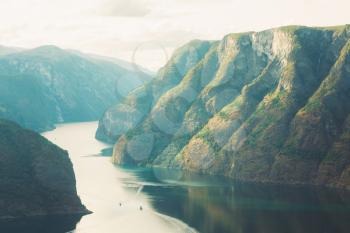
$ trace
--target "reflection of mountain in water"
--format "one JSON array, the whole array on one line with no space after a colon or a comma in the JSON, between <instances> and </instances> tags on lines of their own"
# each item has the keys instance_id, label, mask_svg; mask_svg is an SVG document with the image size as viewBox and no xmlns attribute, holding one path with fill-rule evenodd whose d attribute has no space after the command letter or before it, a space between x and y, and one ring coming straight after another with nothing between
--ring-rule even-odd
<instances>
[{"instance_id":1,"label":"reflection of mountain in water","mask_svg":"<svg viewBox=\"0 0 350 233\"><path fill-rule=\"evenodd\" d=\"M65 233L70 231L74 229L82 217L83 216L71 215L65 216L51 216L47 217L27 218L11 220L4 221L0 222L0 232L13 233L24 233L22 232L29 233Z\"/></svg>"},{"instance_id":2,"label":"reflection of mountain in water","mask_svg":"<svg viewBox=\"0 0 350 233\"><path fill-rule=\"evenodd\" d=\"M255 185L251 184L234 184L220 178L199 176L173 171L167 174L167 170L155 171L142 169L137 172L138 176L149 182L162 182L161 186L145 185L143 191L153 198L155 208L162 213L179 219L203 233L225 232L258 233L317 233L321 232L344 233L350 229L349 215L350 211L350 196L346 193L314 188L297 188ZM171 181L171 175L175 178ZM164 184L165 179L168 185Z\"/></svg>"}]
</instances>

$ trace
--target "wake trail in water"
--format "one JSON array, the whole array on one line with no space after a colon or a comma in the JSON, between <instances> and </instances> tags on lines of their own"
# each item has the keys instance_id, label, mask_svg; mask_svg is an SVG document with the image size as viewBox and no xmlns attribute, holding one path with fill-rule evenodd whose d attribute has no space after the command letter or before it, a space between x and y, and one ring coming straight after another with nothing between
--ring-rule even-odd
<instances>
[{"instance_id":1,"label":"wake trail in water","mask_svg":"<svg viewBox=\"0 0 350 233\"><path fill-rule=\"evenodd\" d=\"M173 226L174 229L176 229L176 232L187 233L200 233L183 222L175 218L155 212L154 212L155 214Z\"/></svg>"},{"instance_id":2,"label":"wake trail in water","mask_svg":"<svg viewBox=\"0 0 350 233\"><path fill-rule=\"evenodd\" d=\"M139 195L141 192L144 186L142 185L141 184L136 193L136 195Z\"/></svg>"}]
</instances>

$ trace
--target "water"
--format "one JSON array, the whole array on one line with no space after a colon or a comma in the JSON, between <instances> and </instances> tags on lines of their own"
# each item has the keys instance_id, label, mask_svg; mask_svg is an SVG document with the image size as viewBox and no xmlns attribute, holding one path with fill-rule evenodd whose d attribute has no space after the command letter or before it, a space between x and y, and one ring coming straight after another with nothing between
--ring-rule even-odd
<instances>
[{"instance_id":1,"label":"water","mask_svg":"<svg viewBox=\"0 0 350 233\"><path fill-rule=\"evenodd\" d=\"M100 155L101 151L110 146L99 142L94 139L94 133L97 126L97 122L59 125L54 131L47 132L43 135L63 148L68 150L73 163L77 181L77 190L84 204L94 213L83 217L75 216L62 216L39 218L22 219L4 223L0 223L0 232L29 233L62 233L66 232L83 233L137 232L168 233L176 232L227 233L231 232L248 233L348 233L350 228L350 199L349 194L343 192L312 188L299 188L264 186L233 183L229 180L218 177L201 176L172 170L145 168L118 167L111 164L109 158Z\"/></svg>"},{"instance_id":2,"label":"water","mask_svg":"<svg viewBox=\"0 0 350 233\"><path fill-rule=\"evenodd\" d=\"M76 176L78 193L82 201L93 214L84 216L74 229L73 233L94 233L125 232L152 232L156 233L173 232L196 232L177 219L157 213L150 203L150 197L140 192L142 185L134 175L117 168L111 163L109 157L104 157L100 155L101 151L110 146L94 140L94 136L97 126L96 122L89 123L69 124L60 125L53 131L42 134L46 137L63 148L68 150L73 164ZM129 187L132 182L133 186Z\"/></svg>"},{"instance_id":3,"label":"water","mask_svg":"<svg viewBox=\"0 0 350 233\"><path fill-rule=\"evenodd\" d=\"M202 233L227 233L231 232L246 233L348 233L350 228L350 194L338 191L315 188L295 188L276 186L268 186L240 184L219 178L198 176L198 175L178 173L175 177L182 177L176 180L172 180L174 171L170 172L166 170L142 169L132 169L128 171L146 182L163 182L164 186L154 185L148 185L143 188L143 192L152 198L154 208L162 213L179 219Z\"/></svg>"}]
</instances>

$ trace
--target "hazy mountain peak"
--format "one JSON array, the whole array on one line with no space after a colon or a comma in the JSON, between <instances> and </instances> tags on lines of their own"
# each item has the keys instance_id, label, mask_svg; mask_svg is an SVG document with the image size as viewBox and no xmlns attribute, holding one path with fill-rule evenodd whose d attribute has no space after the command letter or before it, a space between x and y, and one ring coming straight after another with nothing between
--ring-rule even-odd
<instances>
[{"instance_id":1,"label":"hazy mountain peak","mask_svg":"<svg viewBox=\"0 0 350 233\"><path fill-rule=\"evenodd\" d=\"M64 50L59 47L55 45L44 45L33 49L33 50L40 51L62 51Z\"/></svg>"},{"instance_id":2,"label":"hazy mountain peak","mask_svg":"<svg viewBox=\"0 0 350 233\"><path fill-rule=\"evenodd\" d=\"M146 74L151 77L155 76L155 72L149 70L141 66L141 65L125 61L125 60L120 59L113 57L104 56L95 54L87 53L82 52L78 50L67 50L72 53L80 56L93 61L104 61L113 63L123 68L133 72L138 72Z\"/></svg>"},{"instance_id":3,"label":"hazy mountain peak","mask_svg":"<svg viewBox=\"0 0 350 233\"><path fill-rule=\"evenodd\" d=\"M20 52L24 50L25 50L25 49L17 47L9 47L0 45L0 56L4 56L14 53Z\"/></svg>"},{"instance_id":4,"label":"hazy mountain peak","mask_svg":"<svg viewBox=\"0 0 350 233\"><path fill-rule=\"evenodd\" d=\"M52 45L47 45L36 48L15 53L0 57L0 117L6 118L15 121L28 128L40 131L52 128L56 123L78 121L97 120L107 107L113 103L120 100L133 89L141 85L152 78L144 73L128 70L114 63L99 59L90 59Z\"/></svg>"}]
</instances>

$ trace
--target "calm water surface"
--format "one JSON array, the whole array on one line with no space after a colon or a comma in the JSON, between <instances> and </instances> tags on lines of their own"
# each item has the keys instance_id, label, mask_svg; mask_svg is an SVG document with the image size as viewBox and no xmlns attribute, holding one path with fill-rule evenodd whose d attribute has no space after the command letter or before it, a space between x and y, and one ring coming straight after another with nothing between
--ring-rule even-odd
<instances>
[{"instance_id":1,"label":"calm water surface","mask_svg":"<svg viewBox=\"0 0 350 233\"><path fill-rule=\"evenodd\" d=\"M202 176L164 169L118 167L111 164L109 158L100 155L102 150L110 146L94 140L94 133L97 126L97 122L59 125L55 130L42 134L47 138L65 149L69 151L76 175L78 192L84 204L95 213L83 217L75 216L61 216L42 218L23 219L4 223L0 223L0 232L59 233L69 232L80 233L140 232L165 233L179 232L224 233L234 232L243 233L348 233L350 228L350 196L346 193L321 189L313 189L263 186L233 183L223 178Z\"/></svg>"}]
</instances>

